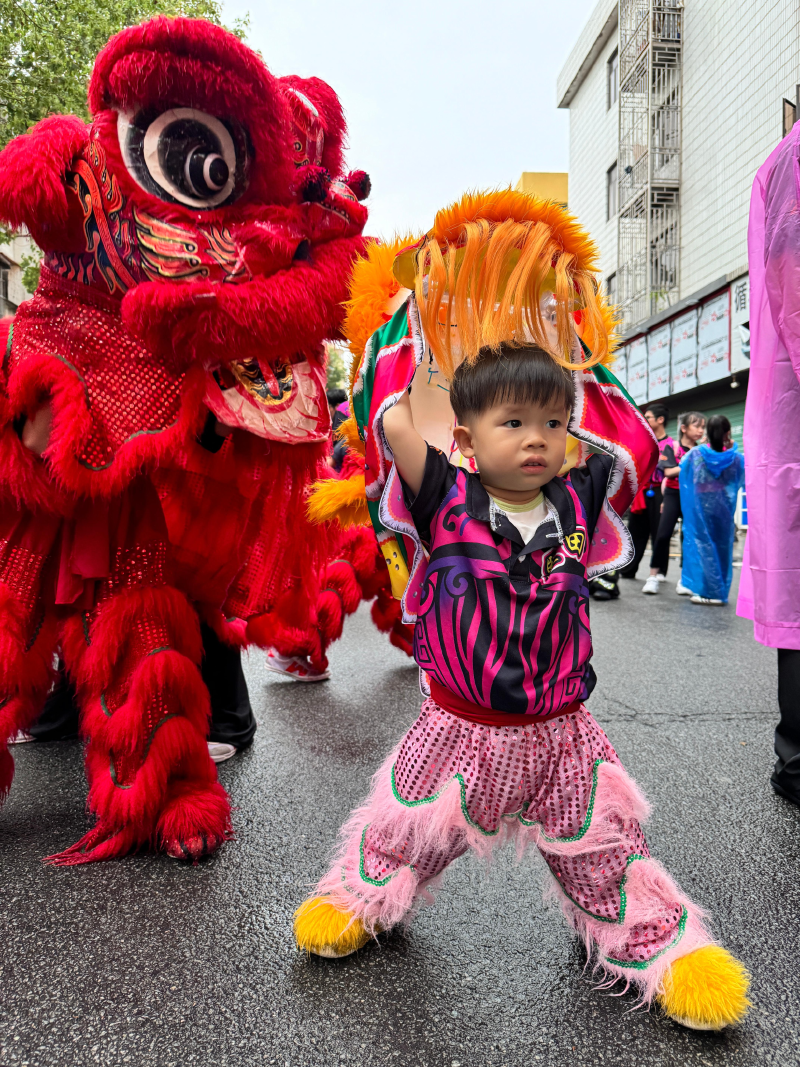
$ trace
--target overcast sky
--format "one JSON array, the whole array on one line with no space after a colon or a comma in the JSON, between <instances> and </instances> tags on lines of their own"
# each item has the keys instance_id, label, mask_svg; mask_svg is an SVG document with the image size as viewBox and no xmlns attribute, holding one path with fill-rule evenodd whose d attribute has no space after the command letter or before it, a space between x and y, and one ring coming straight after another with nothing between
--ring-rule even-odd
<instances>
[{"instance_id":1,"label":"overcast sky","mask_svg":"<svg viewBox=\"0 0 800 1067\"><path fill-rule=\"evenodd\" d=\"M250 45L260 50L273 73L321 77L332 85L342 101L349 126L348 166L368 170L373 181L367 232L377 236L430 228L435 211L468 189L514 184L522 171L568 170L568 112L556 108L556 78L597 0L461 0L411 0L393 4L360 0L226 0L225 17L228 22L250 11Z\"/></svg>"}]
</instances>

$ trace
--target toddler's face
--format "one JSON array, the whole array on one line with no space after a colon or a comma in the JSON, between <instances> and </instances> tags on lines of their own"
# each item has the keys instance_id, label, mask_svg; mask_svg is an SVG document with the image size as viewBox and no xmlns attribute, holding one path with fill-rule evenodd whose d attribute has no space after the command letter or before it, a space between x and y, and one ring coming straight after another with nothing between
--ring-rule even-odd
<instances>
[{"instance_id":1,"label":"toddler's face","mask_svg":"<svg viewBox=\"0 0 800 1067\"><path fill-rule=\"evenodd\" d=\"M544 407L536 405L507 402L495 406L478 416L470 416L467 425L455 427L454 436L463 456L476 459L482 483L488 487L531 498L540 487L556 476L565 459L567 434L568 412L558 403Z\"/></svg>"}]
</instances>

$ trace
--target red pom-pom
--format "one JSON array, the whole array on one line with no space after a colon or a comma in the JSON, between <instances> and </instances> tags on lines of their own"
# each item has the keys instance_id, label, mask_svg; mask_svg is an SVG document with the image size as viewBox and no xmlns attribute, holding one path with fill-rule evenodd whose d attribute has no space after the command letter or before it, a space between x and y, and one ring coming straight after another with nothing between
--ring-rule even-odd
<instances>
[{"instance_id":1,"label":"red pom-pom","mask_svg":"<svg viewBox=\"0 0 800 1067\"><path fill-rule=\"evenodd\" d=\"M354 170L347 175L345 182L355 195L359 201L363 201L370 195L371 189L371 181L369 176L364 170Z\"/></svg>"}]
</instances>

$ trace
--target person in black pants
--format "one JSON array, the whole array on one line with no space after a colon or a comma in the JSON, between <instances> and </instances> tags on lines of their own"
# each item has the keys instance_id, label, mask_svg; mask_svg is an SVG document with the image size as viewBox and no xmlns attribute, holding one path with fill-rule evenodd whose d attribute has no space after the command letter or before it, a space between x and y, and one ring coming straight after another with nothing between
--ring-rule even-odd
<instances>
[{"instance_id":1,"label":"person in black pants","mask_svg":"<svg viewBox=\"0 0 800 1067\"><path fill-rule=\"evenodd\" d=\"M211 706L211 718L208 738L210 755L215 762L223 762L252 742L257 726L250 702L239 650L224 644L210 627L201 622L204 653L201 668L203 680L209 690ZM34 741L52 741L77 737L79 732L79 714L74 687L64 673L60 672L55 685L48 696L42 713L28 731Z\"/></svg>"},{"instance_id":2,"label":"person in black pants","mask_svg":"<svg viewBox=\"0 0 800 1067\"><path fill-rule=\"evenodd\" d=\"M647 486L640 491L633 503L628 520L628 527L634 546L634 556L631 562L619 572L620 577L627 579L635 578L649 540L655 545L661 514L663 471L657 466ZM667 407L659 402L648 406L645 412L645 417L659 443L674 445L672 438L668 436L665 425L669 415Z\"/></svg>"},{"instance_id":3,"label":"person in black pants","mask_svg":"<svg viewBox=\"0 0 800 1067\"><path fill-rule=\"evenodd\" d=\"M778 649L778 698L780 718L775 734L774 746L777 759L771 781L773 790L800 807L800 650L790 649Z\"/></svg>"},{"instance_id":4,"label":"person in black pants","mask_svg":"<svg viewBox=\"0 0 800 1067\"><path fill-rule=\"evenodd\" d=\"M669 552L671 539L678 520L681 516L679 484L680 462L684 455L699 442L705 432L705 416L698 412L688 412L679 418L680 437L678 445L666 443L666 437L662 444L658 466L663 472L662 502L660 520L651 558L650 574L641 591L646 594L655 594L659 592L660 582L665 581L669 562ZM684 589L679 582L677 588L678 595L691 594L691 590Z\"/></svg>"}]
</instances>

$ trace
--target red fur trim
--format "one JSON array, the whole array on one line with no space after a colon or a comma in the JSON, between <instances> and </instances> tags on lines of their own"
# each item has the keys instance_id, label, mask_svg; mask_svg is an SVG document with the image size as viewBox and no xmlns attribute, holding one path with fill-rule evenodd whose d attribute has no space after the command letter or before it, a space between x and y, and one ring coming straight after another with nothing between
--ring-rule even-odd
<instances>
[{"instance_id":1,"label":"red fur trim","mask_svg":"<svg viewBox=\"0 0 800 1067\"><path fill-rule=\"evenodd\" d=\"M182 716L163 721L154 734L146 757L131 783L124 788L115 784L111 775L111 754L91 738L86 751L86 769L90 784L88 801L90 809L99 816L102 823L116 827L135 827L140 843L145 844L153 834L156 822L163 808L170 778L187 776L211 782L216 779L215 767L209 756L205 737Z\"/></svg>"},{"instance_id":2,"label":"red fur trim","mask_svg":"<svg viewBox=\"0 0 800 1067\"><path fill-rule=\"evenodd\" d=\"M319 627L323 642L326 647L331 642L340 638L342 633L345 614L342 597L330 588L323 591L320 597L317 610ZM360 591L357 599L360 601Z\"/></svg>"},{"instance_id":3,"label":"red fur trim","mask_svg":"<svg viewBox=\"0 0 800 1067\"><path fill-rule=\"evenodd\" d=\"M99 824L86 834L76 843L60 853L46 857L44 862L50 865L60 867L74 866L122 857L141 847L143 843L139 837L137 828L133 826L119 828L109 827Z\"/></svg>"},{"instance_id":4,"label":"red fur trim","mask_svg":"<svg viewBox=\"0 0 800 1067\"><path fill-rule=\"evenodd\" d=\"M324 144L321 164L335 177L341 175L344 167L343 146L346 128L343 112L338 96L328 84L319 78L302 78L295 76L287 76L278 80L282 88L290 87L300 92L309 99L319 112L324 130Z\"/></svg>"},{"instance_id":5,"label":"red fur trim","mask_svg":"<svg viewBox=\"0 0 800 1067\"><path fill-rule=\"evenodd\" d=\"M183 846L184 851L188 849L187 843L197 837L206 839L204 854L208 854L212 845L217 846L232 836L230 803L224 788L217 782L200 786L192 781L176 781L171 785L169 797L157 825L156 831L158 842L168 847L173 843ZM186 858L195 858L189 854Z\"/></svg>"},{"instance_id":6,"label":"red fur trim","mask_svg":"<svg viewBox=\"0 0 800 1067\"><path fill-rule=\"evenodd\" d=\"M5 745L0 746L0 806L9 792L13 781L15 767L13 758Z\"/></svg>"},{"instance_id":7,"label":"red fur trim","mask_svg":"<svg viewBox=\"0 0 800 1067\"><path fill-rule=\"evenodd\" d=\"M93 114L110 122L114 110L139 109L145 106L168 107L180 100L196 108L238 120L247 128L255 149L257 165L251 168L251 186L241 199L272 203L288 202L294 170L287 149L290 136L290 111L277 80L270 73L260 57L230 33L204 20L160 17L118 33L98 55L89 84L89 106ZM114 158L114 169L122 179L120 185L133 185L125 167L120 170ZM113 137L102 137L107 151L116 145L116 131ZM159 207L162 218L164 203L148 196Z\"/></svg>"},{"instance_id":8,"label":"red fur trim","mask_svg":"<svg viewBox=\"0 0 800 1067\"><path fill-rule=\"evenodd\" d=\"M80 204L76 202L73 209L68 203L64 181L66 173L75 156L79 155L88 141L89 128L78 117L56 115L45 119L35 125L30 132L13 139L0 153L0 218L14 229L27 226L38 245L45 250L70 250L83 247L82 241Z\"/></svg>"},{"instance_id":9,"label":"red fur trim","mask_svg":"<svg viewBox=\"0 0 800 1067\"><path fill-rule=\"evenodd\" d=\"M107 685L116 665L124 654L126 638L135 633L136 624L145 619L154 619L166 629L169 647L187 657L194 665L199 665L202 657L202 643L197 616L183 593L165 585L159 588L140 588L128 590L100 604L89 624L89 641L87 645L82 619L71 620L64 628L62 640L67 667L79 686L97 693Z\"/></svg>"},{"instance_id":10,"label":"red fur trim","mask_svg":"<svg viewBox=\"0 0 800 1067\"><path fill-rule=\"evenodd\" d=\"M126 701L110 715L103 709L99 694L86 699L82 711L82 732L91 739L92 744L98 744L119 754L126 753L133 755L147 744L152 728L150 724L154 709L165 709L168 715L182 715L202 737L207 736L210 713L209 695L197 667L183 655L172 651L164 651L148 656L139 663L131 677Z\"/></svg>"},{"instance_id":11,"label":"red fur trim","mask_svg":"<svg viewBox=\"0 0 800 1067\"><path fill-rule=\"evenodd\" d=\"M150 348L157 351L166 335L177 350L194 353L201 344L197 357L214 357L225 363L231 358L268 360L293 352L304 353L309 359L316 360L316 348L325 340L339 336L344 313L342 305L348 294L348 280L352 265L363 249L363 239L359 235L316 246L312 263L301 262L267 277L261 276L241 285L213 286L209 283L188 284L175 282L143 283L126 293L122 303L123 323ZM197 294L207 294L210 298L202 301Z\"/></svg>"},{"instance_id":12,"label":"red fur trim","mask_svg":"<svg viewBox=\"0 0 800 1067\"><path fill-rule=\"evenodd\" d=\"M390 643L410 657L413 657L413 629L401 623L393 628L389 636Z\"/></svg>"},{"instance_id":13,"label":"red fur trim","mask_svg":"<svg viewBox=\"0 0 800 1067\"><path fill-rule=\"evenodd\" d=\"M349 173L344 181L357 197L359 201L362 201L370 196L371 188L371 181L369 176L364 170L354 170Z\"/></svg>"}]
</instances>

